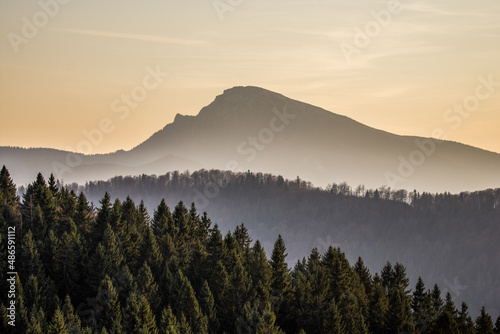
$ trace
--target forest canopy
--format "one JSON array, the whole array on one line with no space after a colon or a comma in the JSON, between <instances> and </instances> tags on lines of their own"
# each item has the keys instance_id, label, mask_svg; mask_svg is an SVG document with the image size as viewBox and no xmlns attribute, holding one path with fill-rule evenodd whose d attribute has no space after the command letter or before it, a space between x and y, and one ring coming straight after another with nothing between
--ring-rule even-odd
<instances>
[{"instance_id":1,"label":"forest canopy","mask_svg":"<svg viewBox=\"0 0 500 334\"><path fill-rule=\"evenodd\" d=\"M252 238L244 224L239 225L232 231L224 232L204 213L198 212L195 204L187 205L181 201L171 208L162 199L150 215L143 201L137 203L129 197L115 201L107 191L94 208L86 196L67 187L61 187L51 174L47 182L41 174L25 190L21 198L16 195L16 188L5 165L0 174L0 223L1 239L0 286L2 292L9 291L7 244L9 227L15 227L16 265L15 286L15 327L11 327L8 308L10 304L7 293L0 294L1 332L34 333L306 333L500 333L500 316L495 322L483 307L475 320L469 314L467 304L455 305L449 292L443 295L438 285L426 286L420 278L415 287L411 287L403 263L387 263L379 272L371 274L361 258L351 264L340 248L330 246L323 254L314 248L292 267L288 266L286 241L280 235L275 242L271 254L267 256L260 242Z\"/></svg>"}]
</instances>

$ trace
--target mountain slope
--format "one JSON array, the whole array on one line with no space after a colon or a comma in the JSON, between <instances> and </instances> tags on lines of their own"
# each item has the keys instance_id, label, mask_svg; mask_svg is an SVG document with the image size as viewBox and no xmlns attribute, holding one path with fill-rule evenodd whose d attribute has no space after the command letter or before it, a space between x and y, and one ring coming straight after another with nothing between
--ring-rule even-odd
<instances>
[{"instance_id":1,"label":"mountain slope","mask_svg":"<svg viewBox=\"0 0 500 334\"><path fill-rule=\"evenodd\" d=\"M195 116L183 116L178 114L173 122L130 151L103 155L81 156L82 161L76 168L72 167L57 175L67 182L88 180L97 178L106 179L112 176L110 165L117 165L115 174L140 174L144 172L161 174L167 171L206 168L214 168L237 171L251 170L279 174L289 178L299 176L321 186L334 182L346 181L351 184L364 184L371 187L378 187L385 184L395 188L418 189L424 191L446 191L477 190L499 185L500 175L500 155L457 143L406 136L399 136L366 126L351 119L308 104L293 100L279 94L258 87L235 87L225 91ZM54 171L54 162L67 166L67 152L57 151L24 150L0 148L0 162L7 164L18 184L25 183L32 179L37 171Z\"/></svg>"}]
</instances>

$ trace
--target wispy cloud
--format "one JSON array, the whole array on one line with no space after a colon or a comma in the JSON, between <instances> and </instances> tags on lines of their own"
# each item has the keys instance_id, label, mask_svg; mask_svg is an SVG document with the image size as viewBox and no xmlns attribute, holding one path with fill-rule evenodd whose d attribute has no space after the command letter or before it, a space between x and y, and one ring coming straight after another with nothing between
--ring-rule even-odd
<instances>
[{"instance_id":1,"label":"wispy cloud","mask_svg":"<svg viewBox=\"0 0 500 334\"><path fill-rule=\"evenodd\" d=\"M459 20L461 19L474 20L479 26L485 23L484 20L493 20L495 23L499 16L498 12L493 9L490 11L484 11L484 8L480 6L465 6L451 7L441 3L429 2L415 2L404 5L414 13L418 13L427 14L440 17L443 22L449 22L449 20L455 18Z\"/></svg>"},{"instance_id":2,"label":"wispy cloud","mask_svg":"<svg viewBox=\"0 0 500 334\"><path fill-rule=\"evenodd\" d=\"M179 45L193 46L198 45L202 45L207 43L207 41L201 40L195 40L172 38L163 36L143 34L122 33L106 31L85 30L75 29L57 29L63 32L77 34L101 37L114 38L134 40L150 42L163 43Z\"/></svg>"}]
</instances>

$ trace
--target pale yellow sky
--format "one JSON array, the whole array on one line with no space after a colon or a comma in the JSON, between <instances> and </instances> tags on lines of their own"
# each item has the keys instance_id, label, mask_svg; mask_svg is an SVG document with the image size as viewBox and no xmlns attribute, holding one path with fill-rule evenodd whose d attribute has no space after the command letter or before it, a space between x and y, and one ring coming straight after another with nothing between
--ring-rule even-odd
<instances>
[{"instance_id":1,"label":"pale yellow sky","mask_svg":"<svg viewBox=\"0 0 500 334\"><path fill-rule=\"evenodd\" d=\"M101 142L90 149L93 154L132 148L172 121L177 113L195 115L225 89L238 85L259 86L355 119L367 125L399 134L430 136L436 128L442 129L449 139L500 153L500 4L497 0L462 1L452 0L438 1L403 0L399 1L259 0L151 0L147 1L129 0L58 0L22 1L0 1L0 146L47 147L76 150L88 131L98 128L103 120L109 120L113 125Z\"/></svg>"}]
</instances>

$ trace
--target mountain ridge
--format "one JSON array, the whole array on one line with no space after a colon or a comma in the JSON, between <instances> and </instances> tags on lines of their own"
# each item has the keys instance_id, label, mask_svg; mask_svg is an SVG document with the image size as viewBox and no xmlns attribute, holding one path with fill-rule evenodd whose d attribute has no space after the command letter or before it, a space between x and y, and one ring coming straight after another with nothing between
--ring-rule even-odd
<instances>
[{"instance_id":1,"label":"mountain ridge","mask_svg":"<svg viewBox=\"0 0 500 334\"><path fill-rule=\"evenodd\" d=\"M362 184L375 188L395 180L399 181L390 184L393 188L416 189L433 192L448 191L478 190L498 186L493 180L500 180L500 154L456 142L413 136L401 136L365 125L353 119L298 100L255 86L237 86L225 90L208 105L202 108L196 116L177 114L174 120L129 151L122 150L106 154L85 155L59 150L0 148L0 162L8 166L18 184L29 182L39 170L44 173L57 172L53 165L63 166L65 172L56 176L68 182L82 183L92 179L107 179L112 177L108 168L104 171L102 166L113 164L120 166L119 170L126 175L141 175L141 166L150 173L161 175L168 171L205 168L249 170L279 174L292 179L299 176L318 186L325 186L329 183L346 181L350 184ZM82 162L73 167L68 161L69 156ZM417 157L423 161L408 167L408 162ZM425 145L432 146L432 154L426 154ZM401 173L402 167L412 169L411 173ZM155 163L164 159L164 163Z\"/></svg>"}]
</instances>

